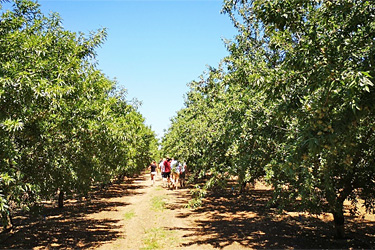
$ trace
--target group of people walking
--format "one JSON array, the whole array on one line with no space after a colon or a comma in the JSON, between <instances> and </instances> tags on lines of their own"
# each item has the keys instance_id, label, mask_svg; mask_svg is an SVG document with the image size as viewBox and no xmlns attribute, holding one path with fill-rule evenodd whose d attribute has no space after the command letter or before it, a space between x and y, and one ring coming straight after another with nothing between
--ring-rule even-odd
<instances>
[{"instance_id":1,"label":"group of people walking","mask_svg":"<svg viewBox=\"0 0 375 250\"><path fill-rule=\"evenodd\" d=\"M163 187L173 188L177 189L179 185L180 188L185 186L185 182L187 167L186 163L182 163L173 158L165 158L160 160L159 164L157 164L155 160L150 164L149 169L151 172L151 177L152 185L156 184L155 183L155 179L159 171L161 175L163 183Z\"/></svg>"}]
</instances>

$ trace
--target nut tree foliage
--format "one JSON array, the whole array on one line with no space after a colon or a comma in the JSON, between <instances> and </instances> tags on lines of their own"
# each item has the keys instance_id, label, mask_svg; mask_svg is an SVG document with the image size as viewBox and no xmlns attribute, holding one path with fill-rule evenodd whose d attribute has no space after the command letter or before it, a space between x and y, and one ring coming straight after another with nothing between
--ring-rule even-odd
<instances>
[{"instance_id":1,"label":"nut tree foliage","mask_svg":"<svg viewBox=\"0 0 375 250\"><path fill-rule=\"evenodd\" d=\"M86 194L93 184L106 184L117 176L134 173L142 169L150 161L149 156L156 145L155 133L144 125L144 119L138 112L135 106L126 101L123 91L115 90L116 83L108 78L95 67L95 50L104 40L106 36L105 30L99 30L88 37L65 30L62 26L60 17L56 14L47 17L42 14L37 3L26 0L17 0L6 4L11 7L7 10L1 5L0 36L0 207L1 219L6 223L12 209L19 207L27 207L38 200L52 198L58 191L62 199L64 193L75 193Z\"/></svg>"},{"instance_id":2,"label":"nut tree foliage","mask_svg":"<svg viewBox=\"0 0 375 250\"><path fill-rule=\"evenodd\" d=\"M305 0L268 0L228 1L224 2L223 11L229 15L239 32L234 41L227 44L230 55L224 59L219 69L210 69L200 82L192 82L185 106L172 121L172 125L163 141L163 149L187 160L195 172L216 173L216 178L224 173L238 174L240 182L263 176L274 188L274 197L280 206L284 204L294 204L297 198L300 208L315 213L326 211L333 213L337 236L344 237L344 219L343 202L348 199L355 205L361 198L369 211L373 211L375 203L375 132L375 89L374 85L375 67L375 5L374 1L350 0L335 1Z\"/></svg>"}]
</instances>

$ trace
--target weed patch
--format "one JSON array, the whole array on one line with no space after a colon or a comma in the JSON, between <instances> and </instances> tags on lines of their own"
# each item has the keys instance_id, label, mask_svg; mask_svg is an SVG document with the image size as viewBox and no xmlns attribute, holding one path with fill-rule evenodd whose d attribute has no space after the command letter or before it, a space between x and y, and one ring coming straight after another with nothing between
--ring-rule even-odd
<instances>
[{"instance_id":1,"label":"weed patch","mask_svg":"<svg viewBox=\"0 0 375 250\"><path fill-rule=\"evenodd\" d=\"M143 239L143 247L140 249L144 250L173 248L174 247L179 243L177 238L175 236L175 232L161 228L157 227L159 228L151 228L145 231L145 235Z\"/></svg>"},{"instance_id":2,"label":"weed patch","mask_svg":"<svg viewBox=\"0 0 375 250\"><path fill-rule=\"evenodd\" d=\"M125 220L129 220L133 218L134 216L135 218L135 213L132 209L131 211L129 211L124 214L124 218Z\"/></svg>"},{"instance_id":3,"label":"weed patch","mask_svg":"<svg viewBox=\"0 0 375 250\"><path fill-rule=\"evenodd\" d=\"M166 205L166 201L164 201L168 198L165 196L155 196L151 198L151 208L155 211L163 211L165 209Z\"/></svg>"}]
</instances>

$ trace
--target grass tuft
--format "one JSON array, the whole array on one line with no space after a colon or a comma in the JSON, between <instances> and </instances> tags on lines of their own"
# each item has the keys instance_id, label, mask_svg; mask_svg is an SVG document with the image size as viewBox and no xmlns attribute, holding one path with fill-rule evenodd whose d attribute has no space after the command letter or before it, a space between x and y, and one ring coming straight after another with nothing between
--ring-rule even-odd
<instances>
[{"instance_id":1,"label":"grass tuft","mask_svg":"<svg viewBox=\"0 0 375 250\"><path fill-rule=\"evenodd\" d=\"M159 228L151 228L145 231L145 236L143 239L143 247L140 249L144 250L159 249L164 249L176 246L178 242L175 236L175 232L161 228L157 227Z\"/></svg>"},{"instance_id":2,"label":"grass tuft","mask_svg":"<svg viewBox=\"0 0 375 250\"><path fill-rule=\"evenodd\" d=\"M155 211L163 211L166 207L166 201L164 201L168 198L165 196L155 196L151 198L151 208Z\"/></svg>"},{"instance_id":3,"label":"grass tuft","mask_svg":"<svg viewBox=\"0 0 375 250\"><path fill-rule=\"evenodd\" d=\"M132 209L131 211L129 211L124 214L124 218L125 220L129 220L133 218L134 216L135 218L135 213Z\"/></svg>"}]
</instances>

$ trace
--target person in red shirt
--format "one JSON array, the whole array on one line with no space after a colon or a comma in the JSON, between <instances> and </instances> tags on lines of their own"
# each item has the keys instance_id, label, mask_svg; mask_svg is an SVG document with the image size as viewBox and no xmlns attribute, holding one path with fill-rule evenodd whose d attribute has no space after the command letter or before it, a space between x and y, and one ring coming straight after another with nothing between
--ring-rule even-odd
<instances>
[{"instance_id":1,"label":"person in red shirt","mask_svg":"<svg viewBox=\"0 0 375 250\"><path fill-rule=\"evenodd\" d=\"M164 168L165 168L164 172L165 170L164 174L164 178L167 178L168 188L170 184L170 180L171 166L171 160L172 159L168 158L164 161Z\"/></svg>"}]
</instances>

